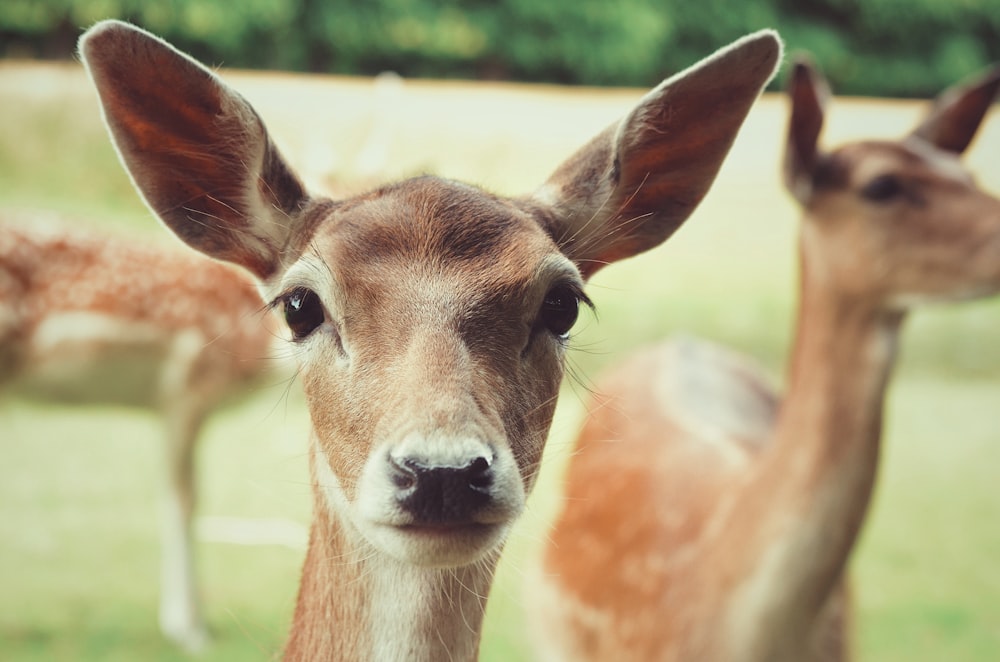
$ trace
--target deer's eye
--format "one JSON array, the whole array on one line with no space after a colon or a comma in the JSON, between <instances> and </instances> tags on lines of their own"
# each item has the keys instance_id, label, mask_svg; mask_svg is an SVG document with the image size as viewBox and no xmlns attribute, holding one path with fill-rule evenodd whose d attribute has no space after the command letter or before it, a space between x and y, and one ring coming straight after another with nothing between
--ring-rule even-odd
<instances>
[{"instance_id":1,"label":"deer's eye","mask_svg":"<svg viewBox=\"0 0 1000 662\"><path fill-rule=\"evenodd\" d=\"M577 319L582 295L574 288L568 285L556 285L545 296L540 313L540 323L553 334L562 339L567 338L570 330Z\"/></svg>"},{"instance_id":2,"label":"deer's eye","mask_svg":"<svg viewBox=\"0 0 1000 662\"><path fill-rule=\"evenodd\" d=\"M904 191L903 185L899 178L893 175L887 175L878 176L866 184L861 190L861 195L868 200L873 202L882 203L887 202L901 195Z\"/></svg>"},{"instance_id":3,"label":"deer's eye","mask_svg":"<svg viewBox=\"0 0 1000 662\"><path fill-rule=\"evenodd\" d=\"M306 288L296 288L283 297L285 321L292 332L294 340L301 340L305 338L324 322L326 318L325 312L317 294Z\"/></svg>"}]
</instances>

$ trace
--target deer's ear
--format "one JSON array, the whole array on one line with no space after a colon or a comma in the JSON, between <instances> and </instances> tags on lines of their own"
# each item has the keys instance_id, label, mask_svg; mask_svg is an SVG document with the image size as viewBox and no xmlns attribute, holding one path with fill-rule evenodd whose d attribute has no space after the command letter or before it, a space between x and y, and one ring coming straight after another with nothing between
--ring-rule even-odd
<instances>
[{"instance_id":1,"label":"deer's ear","mask_svg":"<svg viewBox=\"0 0 1000 662\"><path fill-rule=\"evenodd\" d=\"M545 185L534 194L532 202L542 207L554 239L588 278L605 264L653 248L668 238L692 212L706 194L754 101L774 74L783 49L776 32L767 30L749 35L669 79L648 93L622 122L604 131L557 169Z\"/></svg>"},{"instance_id":2,"label":"deer's ear","mask_svg":"<svg viewBox=\"0 0 1000 662\"><path fill-rule=\"evenodd\" d=\"M788 83L788 93L790 104L790 118L783 163L783 177L786 188L800 203L806 203L812 192L813 174L819 157L818 140L822 129L825 106L830 94L826 80L804 55L799 55L793 64Z\"/></svg>"},{"instance_id":3,"label":"deer's ear","mask_svg":"<svg viewBox=\"0 0 1000 662\"><path fill-rule=\"evenodd\" d=\"M985 115L994 101L1000 88L1000 65L972 80L950 87L938 96L927 117L911 134L927 141L941 149L958 154L963 153L973 139Z\"/></svg>"},{"instance_id":4,"label":"deer's ear","mask_svg":"<svg viewBox=\"0 0 1000 662\"><path fill-rule=\"evenodd\" d=\"M97 89L105 121L124 164L147 204L184 242L211 256L239 264L265 280L279 269L281 252L290 238L292 219L307 200L303 185L278 154L255 110L240 96L205 67L158 38L134 26L118 21L103 21L82 35L78 50Z\"/></svg>"}]
</instances>

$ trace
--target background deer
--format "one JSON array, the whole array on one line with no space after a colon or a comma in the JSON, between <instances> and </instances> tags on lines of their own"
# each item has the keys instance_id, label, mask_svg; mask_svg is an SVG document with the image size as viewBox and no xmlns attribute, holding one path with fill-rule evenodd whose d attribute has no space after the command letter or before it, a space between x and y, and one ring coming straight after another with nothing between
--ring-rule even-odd
<instances>
[{"instance_id":1,"label":"background deer","mask_svg":"<svg viewBox=\"0 0 1000 662\"><path fill-rule=\"evenodd\" d=\"M733 354L701 342L669 342L636 353L596 385L597 393L567 469L565 501L545 547L537 599L537 646L544 660L841 660L849 657L845 565L866 512L875 478L884 398L902 322L914 304L986 296L1000 291L1000 201L980 191L956 158L972 139L1000 84L1000 71L942 94L924 122L904 140L857 142L826 153L817 147L827 94L824 81L806 62L799 62L790 78L791 117L785 160L785 183L803 209L800 238L801 300L784 401L753 366Z\"/></svg>"},{"instance_id":2,"label":"background deer","mask_svg":"<svg viewBox=\"0 0 1000 662\"><path fill-rule=\"evenodd\" d=\"M265 300L282 311L291 333L313 426L310 445L315 517L286 655L287 659L471 659L476 656L487 593L504 539L533 485L557 396L568 335L582 303L584 280L606 264L655 247L673 233L705 195L750 106L773 74L782 49L775 33L766 30L743 39L653 89L620 124L608 128L569 160L532 196L510 199L432 176L412 179L343 201L310 196L277 152L255 110L214 74L156 37L121 22L102 22L83 35L80 51L99 93L104 116L123 161L148 204L181 239L210 256L240 264L256 276Z\"/></svg>"},{"instance_id":3,"label":"background deer","mask_svg":"<svg viewBox=\"0 0 1000 662\"><path fill-rule=\"evenodd\" d=\"M249 278L234 268L181 249L87 231L38 215L5 213L0 226L0 387L24 397L76 404L112 404L147 408L159 413L165 426L166 486L163 511L160 623L164 635L189 650L199 650L208 638L197 591L191 525L195 503L194 446L204 419L221 403L260 386L261 377L272 367L272 348L277 331Z\"/></svg>"}]
</instances>

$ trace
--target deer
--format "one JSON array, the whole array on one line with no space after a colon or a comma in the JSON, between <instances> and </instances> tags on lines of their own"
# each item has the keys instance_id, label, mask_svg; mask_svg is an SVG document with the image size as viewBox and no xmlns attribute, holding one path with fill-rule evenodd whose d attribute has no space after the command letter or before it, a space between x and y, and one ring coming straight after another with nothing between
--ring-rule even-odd
<instances>
[{"instance_id":1,"label":"deer","mask_svg":"<svg viewBox=\"0 0 1000 662\"><path fill-rule=\"evenodd\" d=\"M753 103L774 73L783 48L777 34L769 29L746 36L658 85L621 120L604 130L567 160L534 193L510 198L443 177L427 175L401 180L341 201L311 194L278 152L258 113L219 76L158 38L125 22L99 22L82 36L79 51L96 88L105 123L137 190L165 225L191 247L214 258L241 265L256 278L263 300L285 318L310 418L309 465L314 506L309 539L284 659L289 660L476 660L487 596L502 547L535 482L561 382L565 354L580 307L588 304L584 281L606 264L642 253L667 240L705 196Z\"/></svg>"},{"instance_id":2,"label":"deer","mask_svg":"<svg viewBox=\"0 0 1000 662\"><path fill-rule=\"evenodd\" d=\"M797 60L789 76L790 119L783 165L783 182L802 209L798 244L800 300L783 399L757 364L733 351L696 339L667 340L633 352L596 381L594 397L566 465L562 505L542 546L528 604L534 604L535 648L544 660L827 661L850 659L850 596L845 567L865 517L876 477L884 403L903 323L911 309L926 303L987 297L1000 291L1000 200L980 190L959 162L1000 87L1000 68L943 92L917 128L901 140L863 140L827 151L818 146L830 87L809 58Z\"/></svg>"},{"instance_id":3,"label":"deer","mask_svg":"<svg viewBox=\"0 0 1000 662\"><path fill-rule=\"evenodd\" d=\"M203 422L218 407L262 387L268 375L277 375L278 325L261 303L252 280L240 270L180 248L80 227L68 219L40 212L3 212L0 227L0 389L30 399L70 404L131 406L156 412L163 421L164 431L161 564L159 623L165 637L190 652L202 651L209 639L197 585L192 520L196 504L195 448Z\"/></svg>"}]
</instances>

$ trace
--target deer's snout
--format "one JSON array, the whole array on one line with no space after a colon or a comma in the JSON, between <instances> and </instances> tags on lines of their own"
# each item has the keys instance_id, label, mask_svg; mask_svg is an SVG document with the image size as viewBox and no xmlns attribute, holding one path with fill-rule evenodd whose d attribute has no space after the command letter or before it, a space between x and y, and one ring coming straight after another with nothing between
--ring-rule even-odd
<instances>
[{"instance_id":1,"label":"deer's snout","mask_svg":"<svg viewBox=\"0 0 1000 662\"><path fill-rule=\"evenodd\" d=\"M407 458L390 458L392 482L397 491L395 496L400 507L412 516L415 524L463 524L475 522L477 514L490 504L492 497L491 493L494 482L493 459L491 454L482 453L469 458L462 463L436 464L425 459Z\"/></svg>"}]
</instances>

